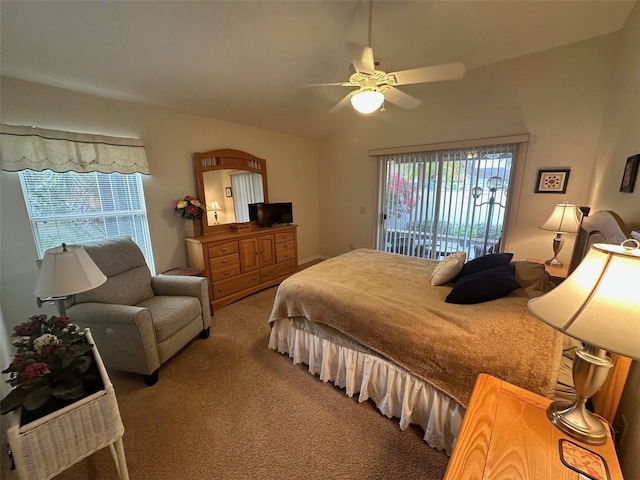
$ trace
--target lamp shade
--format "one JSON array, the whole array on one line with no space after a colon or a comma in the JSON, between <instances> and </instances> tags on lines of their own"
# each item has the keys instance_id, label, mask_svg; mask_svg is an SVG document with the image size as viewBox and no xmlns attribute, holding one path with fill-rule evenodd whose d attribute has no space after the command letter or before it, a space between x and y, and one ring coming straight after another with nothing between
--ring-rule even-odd
<instances>
[{"instance_id":1,"label":"lamp shade","mask_svg":"<svg viewBox=\"0 0 640 480\"><path fill-rule=\"evenodd\" d=\"M576 233L580 226L580 214L576 205L565 202L560 204L556 204L550 216L538 228L559 233Z\"/></svg>"},{"instance_id":2,"label":"lamp shade","mask_svg":"<svg viewBox=\"0 0 640 480\"><path fill-rule=\"evenodd\" d=\"M218 201L213 201L211 205L211 210L214 211L218 211L222 210L222 208Z\"/></svg>"},{"instance_id":3,"label":"lamp shade","mask_svg":"<svg viewBox=\"0 0 640 480\"><path fill-rule=\"evenodd\" d=\"M530 300L528 306L530 312L547 324L573 337L599 348L640 360L640 268L640 249L629 250L621 246L601 244L595 244L570 276L559 285L546 294Z\"/></svg>"},{"instance_id":4,"label":"lamp shade","mask_svg":"<svg viewBox=\"0 0 640 480\"><path fill-rule=\"evenodd\" d=\"M384 100L384 95L377 90L362 90L352 96L350 100L352 105L358 112L366 114L374 112L380 108Z\"/></svg>"},{"instance_id":5,"label":"lamp shade","mask_svg":"<svg viewBox=\"0 0 640 480\"><path fill-rule=\"evenodd\" d=\"M67 296L93 289L103 284L108 279L94 262L82 246L67 246L63 243L62 246L46 250L40 269L39 275L34 293L38 298L46 298Z\"/></svg>"}]
</instances>

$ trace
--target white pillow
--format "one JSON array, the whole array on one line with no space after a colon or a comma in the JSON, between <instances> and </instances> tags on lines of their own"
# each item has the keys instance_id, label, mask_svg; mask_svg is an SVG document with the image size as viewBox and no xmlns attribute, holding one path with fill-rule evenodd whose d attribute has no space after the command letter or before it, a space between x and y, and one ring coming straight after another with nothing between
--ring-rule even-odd
<instances>
[{"instance_id":1,"label":"white pillow","mask_svg":"<svg viewBox=\"0 0 640 480\"><path fill-rule=\"evenodd\" d=\"M455 278L462 269L466 259L466 252L457 252L448 256L440 262L438 263L433 272L431 278L431 285L442 285L449 282Z\"/></svg>"}]
</instances>

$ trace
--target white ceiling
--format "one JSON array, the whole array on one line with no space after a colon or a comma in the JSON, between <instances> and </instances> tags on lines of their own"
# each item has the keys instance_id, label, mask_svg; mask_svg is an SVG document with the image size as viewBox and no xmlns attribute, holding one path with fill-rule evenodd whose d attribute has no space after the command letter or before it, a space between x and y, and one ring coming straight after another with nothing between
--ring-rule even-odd
<instances>
[{"instance_id":1,"label":"white ceiling","mask_svg":"<svg viewBox=\"0 0 640 480\"><path fill-rule=\"evenodd\" d=\"M358 116L350 107L329 115L328 110L350 91L344 87L304 87L310 83L347 81L351 61L346 48L347 41L367 44L367 1L4 1L0 2L1 36L0 68L3 75L92 94L166 108L290 134L321 138ZM636 1L617 0L589 1L477 1L375 1L373 5L373 50L384 71L394 71L462 60L467 70L620 30ZM419 98L431 85L411 85L411 94Z\"/></svg>"}]
</instances>

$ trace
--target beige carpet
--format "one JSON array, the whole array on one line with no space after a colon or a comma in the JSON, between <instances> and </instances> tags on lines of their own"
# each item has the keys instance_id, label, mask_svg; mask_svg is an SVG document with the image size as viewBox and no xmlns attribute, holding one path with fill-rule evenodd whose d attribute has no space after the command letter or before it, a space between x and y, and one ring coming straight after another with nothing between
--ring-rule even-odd
<instances>
[{"instance_id":1,"label":"beige carpet","mask_svg":"<svg viewBox=\"0 0 640 480\"><path fill-rule=\"evenodd\" d=\"M356 399L347 397L344 391L309 374L304 366L294 366L288 357L267 348L269 329L267 323L276 289L272 288L249 297L216 312L210 339L196 339L160 369L160 381L154 387L146 387L139 376L116 372L111 373L125 429L124 446L131 479L290 479L307 478L376 479L442 479L448 458L429 447L422 439L423 432L418 427L400 431L397 420L385 418L370 402L359 404ZM117 473L106 448L59 475L56 479L116 479Z\"/></svg>"}]
</instances>

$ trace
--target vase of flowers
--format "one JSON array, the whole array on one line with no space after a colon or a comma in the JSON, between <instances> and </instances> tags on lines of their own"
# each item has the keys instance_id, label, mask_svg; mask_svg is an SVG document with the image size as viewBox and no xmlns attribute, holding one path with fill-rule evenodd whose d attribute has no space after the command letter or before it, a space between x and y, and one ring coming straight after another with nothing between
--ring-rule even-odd
<instances>
[{"instance_id":1,"label":"vase of flowers","mask_svg":"<svg viewBox=\"0 0 640 480\"><path fill-rule=\"evenodd\" d=\"M87 339L85 331L69 321L66 317L35 315L26 322L14 327L13 337L17 337L13 344L17 349L14 359L2 373L9 374L8 383L15 388L0 402L0 413L5 414L21 407L22 423L27 423L66 406L101 389L103 385L92 352L93 345Z\"/></svg>"},{"instance_id":2,"label":"vase of flowers","mask_svg":"<svg viewBox=\"0 0 640 480\"><path fill-rule=\"evenodd\" d=\"M188 195L183 198L178 200L174 203L174 210L177 215L185 219L185 226L186 236L192 238L199 236L202 230L201 225L201 220L204 210L202 202L191 195Z\"/></svg>"}]
</instances>

